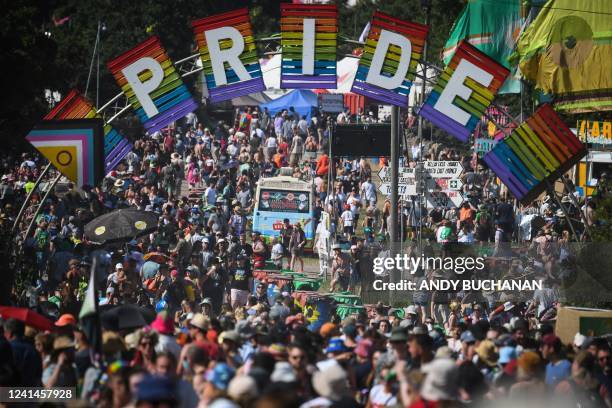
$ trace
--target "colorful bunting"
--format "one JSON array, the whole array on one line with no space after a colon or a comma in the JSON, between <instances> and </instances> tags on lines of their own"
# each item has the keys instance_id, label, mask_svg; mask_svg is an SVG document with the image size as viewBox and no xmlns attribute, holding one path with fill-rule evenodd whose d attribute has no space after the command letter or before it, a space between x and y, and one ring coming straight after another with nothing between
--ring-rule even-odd
<instances>
[{"instance_id":1,"label":"colorful bunting","mask_svg":"<svg viewBox=\"0 0 612 408\"><path fill-rule=\"evenodd\" d=\"M78 119L101 118L96 109L89 101L75 90L71 90L67 96L50 112L44 117L45 120L60 119ZM121 136L118 131L109 124L104 124L104 145L105 173L112 171L116 166L129 152L132 148L132 143L127 139Z\"/></svg>"},{"instance_id":2,"label":"colorful bunting","mask_svg":"<svg viewBox=\"0 0 612 408\"><path fill-rule=\"evenodd\" d=\"M108 63L108 67L131 104L148 133L153 133L188 114L196 109L197 105L165 51L157 37L151 37L136 47L124 53Z\"/></svg>"},{"instance_id":3,"label":"colorful bunting","mask_svg":"<svg viewBox=\"0 0 612 408\"><path fill-rule=\"evenodd\" d=\"M281 88L335 89L337 82L336 70L337 32L337 17L338 13L336 5L306 4L281 4L281 40L282 54L281 77Z\"/></svg>"},{"instance_id":4,"label":"colorful bunting","mask_svg":"<svg viewBox=\"0 0 612 408\"><path fill-rule=\"evenodd\" d=\"M103 122L99 117L89 119L65 120L47 120L40 123L25 138L64 175L79 187L86 185L91 186L97 185L104 176L104 164L103 157L104 145Z\"/></svg>"},{"instance_id":5,"label":"colorful bunting","mask_svg":"<svg viewBox=\"0 0 612 408\"><path fill-rule=\"evenodd\" d=\"M434 124L463 142L467 142L482 116L493 100L497 92L509 74L509 70L502 66L468 43L463 40L457 48L453 57L446 67L425 103L420 109L419 114Z\"/></svg>"},{"instance_id":6,"label":"colorful bunting","mask_svg":"<svg viewBox=\"0 0 612 408\"><path fill-rule=\"evenodd\" d=\"M537 109L535 113L508 136L497 144L483 159L509 189L521 202L526 203L530 202L546 189L548 184L561 176L586 155L586 147L563 122L549 104L544 104Z\"/></svg>"},{"instance_id":7,"label":"colorful bunting","mask_svg":"<svg viewBox=\"0 0 612 408\"><path fill-rule=\"evenodd\" d=\"M384 102L403 107L407 106L409 91L416 73L417 63L421 56L428 30L427 26L400 20L383 13L376 11L373 17L370 30L351 91Z\"/></svg>"},{"instance_id":8,"label":"colorful bunting","mask_svg":"<svg viewBox=\"0 0 612 408\"><path fill-rule=\"evenodd\" d=\"M265 90L265 86L247 8L242 8L238 10L200 19L192 23L201 58L206 83L211 101L214 103Z\"/></svg>"}]
</instances>

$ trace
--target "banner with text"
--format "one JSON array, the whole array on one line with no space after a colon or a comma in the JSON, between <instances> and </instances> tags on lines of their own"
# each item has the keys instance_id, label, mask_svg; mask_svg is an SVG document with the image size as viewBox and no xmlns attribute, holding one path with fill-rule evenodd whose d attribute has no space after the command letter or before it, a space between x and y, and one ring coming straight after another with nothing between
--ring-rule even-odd
<instances>
[{"instance_id":1,"label":"banner with text","mask_svg":"<svg viewBox=\"0 0 612 408\"><path fill-rule=\"evenodd\" d=\"M351 92L363 95L379 101L406 108L411 85L416 73L416 66L421 56L428 30L428 26L404 21L377 11L373 16L370 29L359 64Z\"/></svg>"},{"instance_id":2,"label":"banner with text","mask_svg":"<svg viewBox=\"0 0 612 408\"><path fill-rule=\"evenodd\" d=\"M281 46L282 52L281 75L281 88L335 89L337 85L336 65L337 35L337 17L338 13L336 5L306 4L281 4Z\"/></svg>"},{"instance_id":3,"label":"banner with text","mask_svg":"<svg viewBox=\"0 0 612 408\"><path fill-rule=\"evenodd\" d=\"M257 50L247 7L241 9L196 20L192 24L202 63L210 99L214 103L261 91L266 89L258 57Z\"/></svg>"},{"instance_id":4,"label":"banner with text","mask_svg":"<svg viewBox=\"0 0 612 408\"><path fill-rule=\"evenodd\" d=\"M425 103L418 113L434 124L463 142L467 142L472 133L508 75L510 71L465 41L462 41L456 50L454 56L446 67Z\"/></svg>"},{"instance_id":5,"label":"banner with text","mask_svg":"<svg viewBox=\"0 0 612 408\"><path fill-rule=\"evenodd\" d=\"M116 81L128 99L132 107L148 133L153 133L197 109L197 105L157 37L152 37L139 45L112 60L107 64Z\"/></svg>"}]
</instances>

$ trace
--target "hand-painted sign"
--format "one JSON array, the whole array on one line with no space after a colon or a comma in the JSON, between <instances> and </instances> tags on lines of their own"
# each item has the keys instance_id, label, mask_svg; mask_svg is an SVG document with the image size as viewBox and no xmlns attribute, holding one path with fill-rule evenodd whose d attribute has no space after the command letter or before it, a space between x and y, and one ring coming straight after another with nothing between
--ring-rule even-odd
<instances>
[{"instance_id":1,"label":"hand-painted sign","mask_svg":"<svg viewBox=\"0 0 612 408\"><path fill-rule=\"evenodd\" d=\"M157 37L152 37L142 43L109 62L108 67L126 96L148 133L153 133L192 112L198 107L196 103L174 67L165 50Z\"/></svg>"},{"instance_id":2,"label":"hand-painted sign","mask_svg":"<svg viewBox=\"0 0 612 408\"><path fill-rule=\"evenodd\" d=\"M254 37L247 7L235 11L219 14L194 21L192 24L199 50L210 100L214 103L265 90L265 86L259 61Z\"/></svg>"},{"instance_id":3,"label":"hand-painted sign","mask_svg":"<svg viewBox=\"0 0 612 408\"><path fill-rule=\"evenodd\" d=\"M337 17L338 13L336 5L310 4L281 4L281 46L282 52L281 75L281 88L324 88L334 89L337 85L336 65L337 39Z\"/></svg>"},{"instance_id":4,"label":"hand-painted sign","mask_svg":"<svg viewBox=\"0 0 612 408\"><path fill-rule=\"evenodd\" d=\"M416 65L421 56L428 30L428 27L420 24L403 21L386 14L376 11L372 19L371 26L359 64L356 76L351 91L384 102L406 108L411 85L416 73Z\"/></svg>"},{"instance_id":5,"label":"hand-painted sign","mask_svg":"<svg viewBox=\"0 0 612 408\"><path fill-rule=\"evenodd\" d=\"M426 102L420 109L419 114L434 124L463 142L467 142L470 136L487 108L492 102L497 92L510 71L468 43L463 40L457 49L455 54L441 75Z\"/></svg>"},{"instance_id":6,"label":"hand-painted sign","mask_svg":"<svg viewBox=\"0 0 612 408\"><path fill-rule=\"evenodd\" d=\"M520 201L525 203L529 202L542 193L553 180L559 177L586 155L586 148L557 115L550 105L544 104L538 108L534 114L518 127L507 137L498 143L483 159L509 189Z\"/></svg>"}]
</instances>

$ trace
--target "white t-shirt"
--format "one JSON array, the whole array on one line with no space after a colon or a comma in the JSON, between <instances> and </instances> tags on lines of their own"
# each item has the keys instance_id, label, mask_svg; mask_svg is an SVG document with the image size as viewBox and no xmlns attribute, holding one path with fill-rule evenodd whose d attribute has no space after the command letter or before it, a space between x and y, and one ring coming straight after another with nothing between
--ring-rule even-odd
<instances>
[{"instance_id":1,"label":"white t-shirt","mask_svg":"<svg viewBox=\"0 0 612 408\"><path fill-rule=\"evenodd\" d=\"M270 148L274 148L277 147L277 142L275 137L270 136L266 141L266 147Z\"/></svg>"},{"instance_id":2,"label":"white t-shirt","mask_svg":"<svg viewBox=\"0 0 612 408\"><path fill-rule=\"evenodd\" d=\"M343 222L343 226L347 227L353 225L353 214L350 210L346 210L341 214L341 218Z\"/></svg>"},{"instance_id":3,"label":"white t-shirt","mask_svg":"<svg viewBox=\"0 0 612 408\"><path fill-rule=\"evenodd\" d=\"M205 192L205 194L206 200L208 205L215 205L216 201L216 190L212 187L208 187Z\"/></svg>"},{"instance_id":4,"label":"white t-shirt","mask_svg":"<svg viewBox=\"0 0 612 408\"><path fill-rule=\"evenodd\" d=\"M388 406L392 406L397 404L397 399L395 395L386 392L383 384L379 384L372 387L369 396L372 408L378 408Z\"/></svg>"},{"instance_id":5,"label":"white t-shirt","mask_svg":"<svg viewBox=\"0 0 612 408\"><path fill-rule=\"evenodd\" d=\"M277 243L272 247L271 252L271 259L274 260L278 260L282 258L284 251L282 244L278 243Z\"/></svg>"},{"instance_id":6,"label":"white t-shirt","mask_svg":"<svg viewBox=\"0 0 612 408\"><path fill-rule=\"evenodd\" d=\"M359 205L361 204L361 200L359 196L351 196L347 199L347 203L350 207L353 214L357 214L359 210Z\"/></svg>"},{"instance_id":7,"label":"white t-shirt","mask_svg":"<svg viewBox=\"0 0 612 408\"><path fill-rule=\"evenodd\" d=\"M376 201L376 190L373 183L366 181L362 184L362 189L364 192L366 199L370 201Z\"/></svg>"}]
</instances>

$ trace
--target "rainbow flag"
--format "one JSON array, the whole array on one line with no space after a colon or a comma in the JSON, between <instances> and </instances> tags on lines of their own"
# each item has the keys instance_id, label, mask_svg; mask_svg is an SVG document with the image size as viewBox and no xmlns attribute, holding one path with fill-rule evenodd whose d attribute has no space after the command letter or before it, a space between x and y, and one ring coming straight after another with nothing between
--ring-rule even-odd
<instances>
[{"instance_id":1,"label":"rainbow flag","mask_svg":"<svg viewBox=\"0 0 612 408\"><path fill-rule=\"evenodd\" d=\"M337 45L337 34L338 30L337 21L338 12L336 5L306 4L281 4L281 42L282 52L281 75L281 88L335 89L337 85L336 57ZM310 38L304 38L304 19L314 19L314 36ZM313 61L304 62L304 47L314 47L314 56ZM304 74L305 69L312 74Z\"/></svg>"},{"instance_id":2,"label":"rainbow flag","mask_svg":"<svg viewBox=\"0 0 612 408\"><path fill-rule=\"evenodd\" d=\"M573 166L585 156L587 152L586 147L563 122L549 104L544 104L539 107L534 114L518 127L513 130L511 134L496 144L494 148L483 157L484 162L489 166L509 189L515 197L524 203L529 203L545 190L550 184Z\"/></svg>"},{"instance_id":3,"label":"rainbow flag","mask_svg":"<svg viewBox=\"0 0 612 408\"><path fill-rule=\"evenodd\" d=\"M107 64L116 81L126 96L148 133L153 133L197 109L197 105L162 45L158 37L153 36L132 49L122 54ZM160 84L150 95L157 112L156 114L149 117L143 108L141 102L128 82L122 70L144 57L154 58L161 65L164 77ZM153 76L151 70L145 70L137 75L141 81L145 81Z\"/></svg>"},{"instance_id":4,"label":"rainbow flag","mask_svg":"<svg viewBox=\"0 0 612 408\"><path fill-rule=\"evenodd\" d=\"M416 73L417 62L420 60L428 29L425 25L403 21L386 14L376 11L373 16L370 29L358 67L356 76L352 86L351 92L359 94L387 103L403 107L407 106L409 91ZM380 34L382 30L390 31L407 37L411 41L412 51L409 68L401 85L391 90L367 83L366 81ZM396 72L400 56L396 47L390 46L387 52L383 69L384 74L391 76Z\"/></svg>"},{"instance_id":5,"label":"rainbow flag","mask_svg":"<svg viewBox=\"0 0 612 408\"><path fill-rule=\"evenodd\" d=\"M67 96L50 111L44 118L44 120L78 119L101 118L93 104L74 89L69 92ZM104 153L105 173L112 171L116 166L129 152L133 146L129 140L120 135L118 131L109 124L104 124Z\"/></svg>"},{"instance_id":6,"label":"rainbow flag","mask_svg":"<svg viewBox=\"0 0 612 408\"><path fill-rule=\"evenodd\" d=\"M255 42L247 8L242 8L235 11L219 14L194 21L192 24L200 54L207 88L209 92L210 100L214 103L265 90L265 86L259 61ZM251 78L243 82L228 64L224 64L225 76L227 80L227 84L217 84L213 71L211 57L205 35L206 31L224 27L232 27L239 31L244 39L244 48L238 58ZM232 40L221 41L220 48L225 49L232 46Z\"/></svg>"},{"instance_id":7,"label":"rainbow flag","mask_svg":"<svg viewBox=\"0 0 612 408\"><path fill-rule=\"evenodd\" d=\"M455 53L436 83L427 100L420 109L419 114L463 142L467 142L471 134L478 124L486 110L490 105L510 71L465 41L462 41L456 49ZM453 104L463 111L469 113L469 119L461 123L455 118L450 117L436 109L436 105L459 64L465 60L494 76L491 82L487 87L467 76L463 84L471 90L469 98L465 100L458 96L454 97Z\"/></svg>"},{"instance_id":8,"label":"rainbow flag","mask_svg":"<svg viewBox=\"0 0 612 408\"><path fill-rule=\"evenodd\" d=\"M103 121L99 118L89 118L87 119L61 120L44 120L28 133L25 138L65 176L76 184L79 188L85 185L96 186L104 176L103 150L104 146Z\"/></svg>"}]
</instances>

